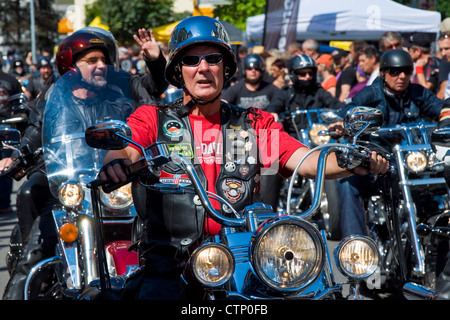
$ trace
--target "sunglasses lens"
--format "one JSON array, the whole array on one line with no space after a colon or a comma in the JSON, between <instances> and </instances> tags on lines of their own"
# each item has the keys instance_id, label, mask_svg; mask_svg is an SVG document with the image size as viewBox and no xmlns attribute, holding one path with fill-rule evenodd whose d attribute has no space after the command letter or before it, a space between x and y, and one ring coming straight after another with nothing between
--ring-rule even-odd
<instances>
[{"instance_id":1,"label":"sunglasses lens","mask_svg":"<svg viewBox=\"0 0 450 320\"><path fill-rule=\"evenodd\" d=\"M298 72L297 71L297 75L298 75L302 77L305 77L307 75L313 76L313 73L310 71L306 72L302 71Z\"/></svg>"},{"instance_id":2,"label":"sunglasses lens","mask_svg":"<svg viewBox=\"0 0 450 320\"><path fill-rule=\"evenodd\" d=\"M411 75L413 70L413 69L409 67L406 67L402 68L394 68L389 70L389 74L393 76L397 76L401 74L401 73L405 73L405 75Z\"/></svg>"},{"instance_id":3,"label":"sunglasses lens","mask_svg":"<svg viewBox=\"0 0 450 320\"><path fill-rule=\"evenodd\" d=\"M185 56L181 58L181 62L185 65L190 66L194 66L199 64L201 57L199 56Z\"/></svg>"},{"instance_id":4,"label":"sunglasses lens","mask_svg":"<svg viewBox=\"0 0 450 320\"><path fill-rule=\"evenodd\" d=\"M221 54L217 53L215 54L211 54L204 56L204 57L206 61L209 65L214 65L220 63L222 61L223 57Z\"/></svg>"},{"instance_id":5,"label":"sunglasses lens","mask_svg":"<svg viewBox=\"0 0 450 320\"><path fill-rule=\"evenodd\" d=\"M221 62L223 58L222 54L218 53L213 53L215 54L211 54L203 56L191 55L193 56L185 56L181 58L182 65L183 64L187 66L196 66L200 63L201 59L205 59L205 60L208 64L209 65L213 65L217 64Z\"/></svg>"}]
</instances>

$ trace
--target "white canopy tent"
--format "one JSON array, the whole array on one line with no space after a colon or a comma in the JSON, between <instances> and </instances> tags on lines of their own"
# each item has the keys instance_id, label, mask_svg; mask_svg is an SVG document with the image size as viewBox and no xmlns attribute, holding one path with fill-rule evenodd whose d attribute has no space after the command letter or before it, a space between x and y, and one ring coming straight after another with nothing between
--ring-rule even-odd
<instances>
[{"instance_id":1,"label":"white canopy tent","mask_svg":"<svg viewBox=\"0 0 450 320\"><path fill-rule=\"evenodd\" d=\"M386 31L395 31L403 33L421 32L438 33L442 15L438 12L411 8L390 0L346 0L342 1L330 0L300 0L296 24L297 40L312 38L318 40L353 40L357 39L376 40ZM265 14L247 18L246 36L247 42L263 43ZM283 22L280 18L278 27L272 20L268 29L275 28L280 29Z\"/></svg>"}]
</instances>

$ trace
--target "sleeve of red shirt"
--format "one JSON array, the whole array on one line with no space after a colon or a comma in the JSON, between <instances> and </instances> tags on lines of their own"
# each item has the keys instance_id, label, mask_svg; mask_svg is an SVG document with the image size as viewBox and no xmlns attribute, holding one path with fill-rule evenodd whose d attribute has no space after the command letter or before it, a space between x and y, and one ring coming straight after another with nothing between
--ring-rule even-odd
<instances>
[{"instance_id":1,"label":"sleeve of red shirt","mask_svg":"<svg viewBox=\"0 0 450 320\"><path fill-rule=\"evenodd\" d=\"M270 168L278 172L283 177L288 177L293 173L283 167L296 150L305 146L300 142L286 132L284 130L281 124L275 121L273 115L267 112L258 109L256 110L260 115L256 121L256 126L255 128L259 137L258 144L259 142L259 147L260 159L264 168Z\"/></svg>"},{"instance_id":2,"label":"sleeve of red shirt","mask_svg":"<svg viewBox=\"0 0 450 320\"><path fill-rule=\"evenodd\" d=\"M127 122L130 127L132 131L132 140L144 147L144 148L155 142L157 138L157 107L148 105L143 105L131 114L127 120ZM142 154L141 150L137 147L131 144L129 145L137 150Z\"/></svg>"}]
</instances>

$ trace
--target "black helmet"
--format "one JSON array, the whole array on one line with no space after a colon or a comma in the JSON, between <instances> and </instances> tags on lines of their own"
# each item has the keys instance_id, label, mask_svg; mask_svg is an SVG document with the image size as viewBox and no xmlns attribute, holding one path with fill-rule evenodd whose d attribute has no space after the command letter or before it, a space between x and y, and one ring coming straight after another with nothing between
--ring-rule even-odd
<instances>
[{"instance_id":1,"label":"black helmet","mask_svg":"<svg viewBox=\"0 0 450 320\"><path fill-rule=\"evenodd\" d=\"M400 49L393 49L395 50L390 50L385 52L380 58L380 70L384 70L392 68L397 68L408 67L413 68L414 63L410 55L407 51Z\"/></svg>"},{"instance_id":2,"label":"black helmet","mask_svg":"<svg viewBox=\"0 0 450 320\"><path fill-rule=\"evenodd\" d=\"M296 88L307 88L314 85L316 82L317 64L315 60L311 57L303 54L299 54L290 59L288 63L288 69L290 78ZM310 80L299 80L297 76L296 71L306 68L312 68L313 74Z\"/></svg>"},{"instance_id":3,"label":"black helmet","mask_svg":"<svg viewBox=\"0 0 450 320\"><path fill-rule=\"evenodd\" d=\"M237 69L237 63L235 55L231 47L228 34L222 24L215 19L205 16L193 16L183 20L176 26L172 32L169 44L169 55L165 70L165 79L171 84L179 88L183 85L181 77L181 69L179 66L180 53L190 46L195 45L210 44L219 48L224 56L225 70L224 80L225 82L233 77Z\"/></svg>"},{"instance_id":4,"label":"black helmet","mask_svg":"<svg viewBox=\"0 0 450 320\"><path fill-rule=\"evenodd\" d=\"M62 75L70 70L74 70L74 67L77 57L89 50L96 49L102 50L106 58L106 64L117 66L118 64L118 53L117 44L111 33L101 28L95 27L87 27L77 31L63 40L59 46L56 55L55 62L57 66L59 74Z\"/></svg>"},{"instance_id":5,"label":"black helmet","mask_svg":"<svg viewBox=\"0 0 450 320\"><path fill-rule=\"evenodd\" d=\"M288 66L289 74L292 81L295 82L297 81L297 76L295 72L298 70L306 68L312 68L314 72L315 73L317 69L317 65L315 60L311 57L307 55L301 54L295 56L289 61Z\"/></svg>"},{"instance_id":6,"label":"black helmet","mask_svg":"<svg viewBox=\"0 0 450 320\"><path fill-rule=\"evenodd\" d=\"M264 71L265 69L265 62L263 58L258 54L253 53L245 56L244 61L244 68L246 69L250 69L254 68L260 70L260 71Z\"/></svg>"},{"instance_id":7,"label":"black helmet","mask_svg":"<svg viewBox=\"0 0 450 320\"><path fill-rule=\"evenodd\" d=\"M13 66L14 64L14 68L18 68L19 67L24 68L25 66L24 62L20 60L16 60L15 62L14 60Z\"/></svg>"}]
</instances>

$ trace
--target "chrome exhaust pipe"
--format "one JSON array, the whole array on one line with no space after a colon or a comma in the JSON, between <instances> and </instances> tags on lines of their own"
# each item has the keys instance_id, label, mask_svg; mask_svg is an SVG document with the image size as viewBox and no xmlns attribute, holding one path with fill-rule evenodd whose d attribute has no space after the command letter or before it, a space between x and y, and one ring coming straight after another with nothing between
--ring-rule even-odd
<instances>
[{"instance_id":1,"label":"chrome exhaust pipe","mask_svg":"<svg viewBox=\"0 0 450 320\"><path fill-rule=\"evenodd\" d=\"M408 282L404 284L403 289L403 296L408 300L432 300L436 298L436 292L430 288L414 283Z\"/></svg>"}]
</instances>

